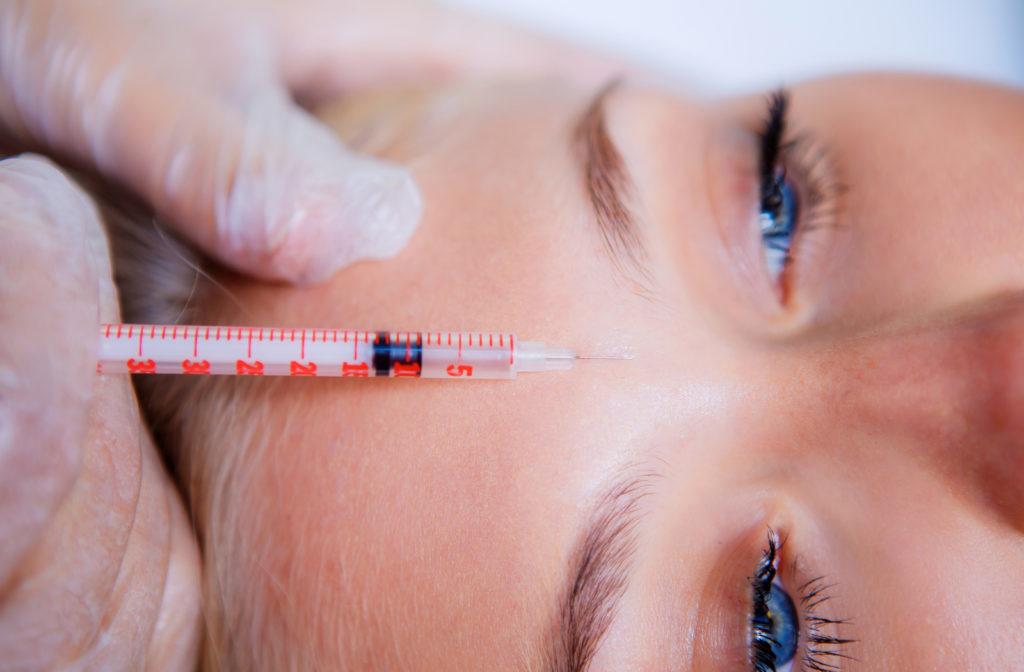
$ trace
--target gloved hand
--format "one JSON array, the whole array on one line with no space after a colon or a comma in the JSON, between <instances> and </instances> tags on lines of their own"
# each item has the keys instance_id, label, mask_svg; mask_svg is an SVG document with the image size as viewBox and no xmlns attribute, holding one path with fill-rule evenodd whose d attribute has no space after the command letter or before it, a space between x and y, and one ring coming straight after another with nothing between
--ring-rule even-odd
<instances>
[{"instance_id":1,"label":"gloved hand","mask_svg":"<svg viewBox=\"0 0 1024 672\"><path fill-rule=\"evenodd\" d=\"M189 669L194 665L199 638L200 600L198 552L187 516L140 419L137 402L128 376L96 376L96 324L120 318L104 234L89 199L47 160L29 156L0 160L0 465L0 670L82 669Z\"/></svg>"},{"instance_id":2,"label":"gloved hand","mask_svg":"<svg viewBox=\"0 0 1024 672\"><path fill-rule=\"evenodd\" d=\"M597 81L611 75L619 66L588 53L424 3L399 0L171 0L144 2L133 0L5 0L0 6L0 131L21 144L81 161L134 189L187 238L229 266L254 275L294 281L320 281L354 260L396 255L411 235L422 213L419 193L407 170L383 161L357 156L293 102L293 96L310 103L368 85L424 78L439 80L477 75L560 74Z\"/></svg>"}]
</instances>

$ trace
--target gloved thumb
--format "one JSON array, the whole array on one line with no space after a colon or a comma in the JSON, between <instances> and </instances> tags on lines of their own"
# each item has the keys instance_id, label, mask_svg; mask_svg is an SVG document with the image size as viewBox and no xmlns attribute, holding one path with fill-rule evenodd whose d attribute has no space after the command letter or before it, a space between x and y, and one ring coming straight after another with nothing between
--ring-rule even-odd
<instances>
[{"instance_id":1,"label":"gloved thumb","mask_svg":"<svg viewBox=\"0 0 1024 672\"><path fill-rule=\"evenodd\" d=\"M105 170L119 173L185 236L229 267L260 277L298 282L317 282L359 259L391 257L403 248L419 222L423 206L417 186L408 170L383 160L361 156L347 149L335 135L292 101L284 91L272 87L247 92L242 100L231 100L193 88L179 93L166 86L125 82L117 115L120 120L147 119L146 127L126 127L109 137L110 157L97 157Z\"/></svg>"},{"instance_id":2,"label":"gloved thumb","mask_svg":"<svg viewBox=\"0 0 1024 672\"><path fill-rule=\"evenodd\" d=\"M0 423L0 538L4 539L0 553L0 583L7 585L14 567L35 544L68 493L78 474L95 372L95 345L83 338L99 323L97 270L91 262L89 230L100 231L95 211L83 193L50 163L38 157L24 156L0 161L0 300Z\"/></svg>"}]
</instances>

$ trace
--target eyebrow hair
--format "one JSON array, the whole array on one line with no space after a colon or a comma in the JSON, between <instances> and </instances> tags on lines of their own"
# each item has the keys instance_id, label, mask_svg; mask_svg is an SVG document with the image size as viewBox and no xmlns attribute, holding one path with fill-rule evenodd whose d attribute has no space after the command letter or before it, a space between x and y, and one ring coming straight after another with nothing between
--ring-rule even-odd
<instances>
[{"instance_id":1,"label":"eyebrow hair","mask_svg":"<svg viewBox=\"0 0 1024 672\"><path fill-rule=\"evenodd\" d=\"M639 232L637 221L628 204L634 195L634 184L629 175L622 157L608 133L606 121L606 100L619 85L619 81L613 81L601 89L583 111L573 130L573 145L581 164L584 186L604 245L617 271L642 294L649 294L650 276L646 265L647 253Z\"/></svg>"},{"instance_id":2,"label":"eyebrow hair","mask_svg":"<svg viewBox=\"0 0 1024 672\"><path fill-rule=\"evenodd\" d=\"M558 614L553 634L547 648L545 670L549 672L584 672L592 661L601 641L616 615L619 603L627 587L630 567L637 545L636 529L641 516L641 502L649 494L651 475L629 477L616 483L604 493L591 513L588 522L571 555L569 578L559 599Z\"/></svg>"}]
</instances>

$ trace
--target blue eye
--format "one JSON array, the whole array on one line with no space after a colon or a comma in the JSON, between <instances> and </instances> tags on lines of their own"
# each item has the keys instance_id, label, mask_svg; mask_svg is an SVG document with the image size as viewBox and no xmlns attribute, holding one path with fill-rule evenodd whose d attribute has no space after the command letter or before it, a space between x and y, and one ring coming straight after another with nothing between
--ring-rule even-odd
<instances>
[{"instance_id":1,"label":"blue eye","mask_svg":"<svg viewBox=\"0 0 1024 672\"><path fill-rule=\"evenodd\" d=\"M749 650L750 672L791 672L794 668L824 672L839 672L838 661L854 659L839 648L857 642L839 631L845 620L815 615L814 609L833 598L827 591L835 585L828 582L824 576L811 579L799 587L799 600L803 614L799 614L792 598L776 579L776 569L778 536L770 528L767 544L754 574L750 577ZM797 654L801 639L804 643L798 663Z\"/></svg>"},{"instance_id":2,"label":"blue eye","mask_svg":"<svg viewBox=\"0 0 1024 672\"><path fill-rule=\"evenodd\" d=\"M756 573L751 579L752 599L750 618L750 633L751 667L754 672L789 672L796 654L799 636L799 621L795 606L789 595L775 580L776 542L772 536Z\"/></svg>"},{"instance_id":3,"label":"blue eye","mask_svg":"<svg viewBox=\"0 0 1024 672\"><path fill-rule=\"evenodd\" d=\"M767 600L768 614L772 621L772 650L778 668L793 660L796 653L798 634L798 622L794 603L788 594L777 584L773 584Z\"/></svg>"},{"instance_id":4,"label":"blue eye","mask_svg":"<svg viewBox=\"0 0 1024 672\"><path fill-rule=\"evenodd\" d=\"M755 665L755 669L778 670L786 670L796 654L798 640L799 624L795 606L789 595L776 582L772 584L762 604L756 605L752 621L755 639L762 643L762 650L770 648L770 656L764 656L770 660L760 661L767 664L762 667Z\"/></svg>"},{"instance_id":5,"label":"blue eye","mask_svg":"<svg viewBox=\"0 0 1024 672\"><path fill-rule=\"evenodd\" d=\"M776 169L773 178L762 190L759 216L758 221L763 243L766 267L776 281L789 261L794 236L796 232L799 214L799 202L795 186L782 169Z\"/></svg>"}]
</instances>

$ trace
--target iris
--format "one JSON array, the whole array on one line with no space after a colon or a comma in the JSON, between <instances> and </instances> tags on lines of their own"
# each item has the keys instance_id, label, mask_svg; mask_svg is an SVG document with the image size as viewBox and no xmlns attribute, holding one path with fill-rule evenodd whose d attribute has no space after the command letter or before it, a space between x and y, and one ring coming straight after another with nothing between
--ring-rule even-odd
<instances>
[{"instance_id":1,"label":"iris","mask_svg":"<svg viewBox=\"0 0 1024 672\"><path fill-rule=\"evenodd\" d=\"M799 623L794 603L788 594L777 584L773 583L766 602L768 614L771 624L771 644L776 666L780 667L791 661L795 656L797 647Z\"/></svg>"},{"instance_id":2,"label":"iris","mask_svg":"<svg viewBox=\"0 0 1024 672\"><path fill-rule=\"evenodd\" d=\"M799 202L795 186L782 169L775 172L775 179L761 200L761 210L758 220L760 232L763 240L766 265L774 279L778 279L790 257L793 238L796 232L799 213Z\"/></svg>"}]
</instances>

